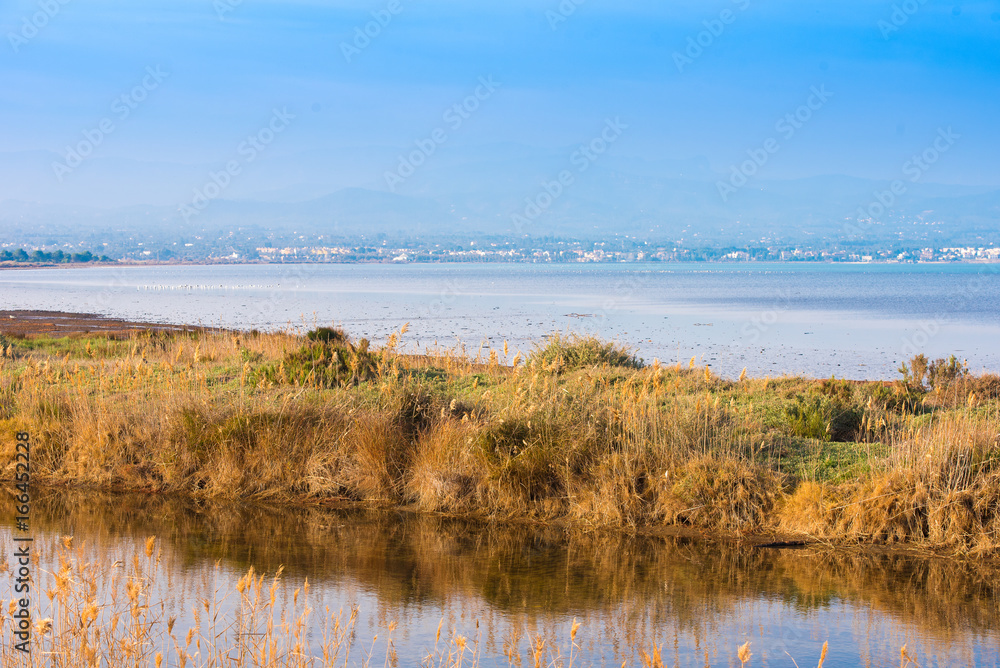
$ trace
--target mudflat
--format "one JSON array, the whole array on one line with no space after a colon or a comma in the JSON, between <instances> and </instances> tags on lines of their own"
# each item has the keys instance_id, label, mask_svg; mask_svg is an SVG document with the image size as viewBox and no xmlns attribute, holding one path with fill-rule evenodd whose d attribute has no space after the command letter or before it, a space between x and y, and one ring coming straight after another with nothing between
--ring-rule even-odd
<instances>
[{"instance_id":1,"label":"mudflat","mask_svg":"<svg viewBox=\"0 0 1000 668\"><path fill-rule=\"evenodd\" d=\"M96 314L33 310L0 310L0 334L11 336L62 336L92 334L103 334L111 336L123 336L141 332L167 332L172 333L209 331L205 328L194 326L130 321L112 318Z\"/></svg>"}]
</instances>

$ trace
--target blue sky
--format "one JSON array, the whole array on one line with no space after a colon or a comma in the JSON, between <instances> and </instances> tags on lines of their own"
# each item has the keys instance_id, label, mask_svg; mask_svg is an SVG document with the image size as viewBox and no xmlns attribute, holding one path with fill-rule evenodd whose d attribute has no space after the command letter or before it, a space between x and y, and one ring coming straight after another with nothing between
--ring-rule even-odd
<instances>
[{"instance_id":1,"label":"blue sky","mask_svg":"<svg viewBox=\"0 0 1000 668\"><path fill-rule=\"evenodd\" d=\"M1000 186L1000 2L961 3L908 0L912 14L893 12L907 3L852 0L829 2L737 0L659 2L586 0L580 3L551 1L460 2L440 0L337 2L171 0L132 3L103 0L4 2L0 15L4 39L0 49L0 153L44 150L58 153L108 116L116 126L95 151L102 157L198 164L224 161L244 137L266 125L274 108L286 109L297 117L270 152L291 157L301 151L330 151L331 160L348 161L352 151L404 148L441 126L443 112L475 91L479 77L491 77L501 85L451 137L447 149L490 152L495 144L513 143L556 150L591 138L608 118L619 117L630 126L614 150L637 158L683 160L704 156L721 173L776 133L775 123L805 103L813 86L833 93L762 168L762 177L781 179L827 174L896 179L906 159L931 145L939 128L951 127L962 138L926 175L930 182ZM113 119L112 102L142 83L148 66L169 74L124 120ZM348 63L341 46L390 4L400 10ZM705 46L679 70L675 56L700 37ZM45 24L34 33L23 26L34 19Z\"/></svg>"}]
</instances>

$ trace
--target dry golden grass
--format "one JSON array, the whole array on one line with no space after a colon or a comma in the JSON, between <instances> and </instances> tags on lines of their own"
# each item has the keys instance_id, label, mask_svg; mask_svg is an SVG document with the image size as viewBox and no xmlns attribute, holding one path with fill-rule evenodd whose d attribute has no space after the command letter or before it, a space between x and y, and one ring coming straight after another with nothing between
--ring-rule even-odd
<instances>
[{"instance_id":1,"label":"dry golden grass","mask_svg":"<svg viewBox=\"0 0 1000 668\"><path fill-rule=\"evenodd\" d=\"M99 338L13 340L0 359L0 432L30 431L37 482L221 498L318 502L340 499L488 518L562 519L591 526L640 527L675 525L742 533L787 532L829 541L868 543L910 543L962 553L991 554L1000 549L1000 385L990 377L966 377L929 393L909 386L793 378L724 380L705 368L651 365L635 369L634 359L591 343L574 358L569 339L524 365L502 366L499 355L435 349L417 357L397 353L403 330L379 351L351 341L317 354L303 338L287 334L204 333L137 335L124 341ZM351 356L345 374L316 367L317 362L343 364ZM0 442L0 454L12 462L13 437ZM12 478L12 463L2 473Z\"/></svg>"}]
</instances>

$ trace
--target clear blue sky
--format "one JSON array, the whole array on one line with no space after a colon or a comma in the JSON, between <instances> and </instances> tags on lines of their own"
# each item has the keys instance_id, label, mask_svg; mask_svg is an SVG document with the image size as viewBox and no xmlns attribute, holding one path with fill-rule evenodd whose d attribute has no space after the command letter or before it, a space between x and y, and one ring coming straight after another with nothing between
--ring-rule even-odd
<instances>
[{"instance_id":1,"label":"clear blue sky","mask_svg":"<svg viewBox=\"0 0 1000 668\"><path fill-rule=\"evenodd\" d=\"M720 172L775 133L775 122L807 101L811 86L824 86L833 94L765 167L768 179L833 174L895 179L907 157L931 145L939 127L951 127L962 137L926 178L937 183L1000 185L1000 2L909 2L914 14L892 17L894 1L842 0L824 2L745 0L682 1L586 0L556 21L560 1L398 0L399 12L348 63L341 48L390 1L326 2L247 0L153 0L131 3L102 0L46 0L52 15L41 20L39 0L4 3L0 15L4 38L0 54L0 153L43 149L56 152L111 114L112 101L142 82L146 67L159 67L169 75L97 149L101 156L188 163L208 163L226 158L243 136L264 126L277 106L298 116L276 153L328 149L342 161L344 148L404 147L441 125L443 111L475 90L478 78L491 76L502 86L454 136L455 145L485 151L500 141L557 149L593 137L607 117L619 117L631 127L615 150L634 157L682 159L703 156ZM711 27L720 33L700 36L706 46L679 71L674 57ZM34 34L23 27L33 19L44 25Z\"/></svg>"}]
</instances>

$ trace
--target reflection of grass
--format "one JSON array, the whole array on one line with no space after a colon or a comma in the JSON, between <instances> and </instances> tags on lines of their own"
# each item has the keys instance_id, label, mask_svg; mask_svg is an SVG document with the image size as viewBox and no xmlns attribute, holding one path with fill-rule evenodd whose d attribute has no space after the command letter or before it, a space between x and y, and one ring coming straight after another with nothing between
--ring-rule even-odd
<instances>
[{"instance_id":1,"label":"reflection of grass","mask_svg":"<svg viewBox=\"0 0 1000 668\"><path fill-rule=\"evenodd\" d=\"M0 361L0 430L33 432L35 477L43 481L233 499L320 502L336 498L496 519L564 520L590 525L639 527L672 524L738 532L789 531L835 540L917 543L960 551L994 552L1000 544L1000 412L1000 381L958 373L930 392L913 384L862 383L801 378L722 380L705 368L646 365L613 344L587 339L554 339L522 365L501 366L497 350L473 359L450 350L405 357L395 350L406 328L379 350L331 329L306 338L283 334L204 332L145 335L115 341L100 337L12 339Z\"/></svg>"},{"instance_id":2,"label":"reflection of grass","mask_svg":"<svg viewBox=\"0 0 1000 668\"><path fill-rule=\"evenodd\" d=\"M304 593L296 589L291 607L276 603L276 595L282 586L280 570L269 578L250 569L231 591L214 591L194 608L194 624L187 628L176 627L176 617L169 616L155 593L162 584L160 557L155 538L150 536L127 560L110 564L87 559L83 548L74 549L69 537L58 544L55 572L41 572L38 582L48 599L41 610L32 610L30 654L16 650L11 642L0 645L0 667L68 666L121 668L144 666L192 666L198 668L216 666L257 666L264 668L319 666L349 666L357 614L321 614L322 621L313 629ZM11 639L19 621L0 612L0 636ZM368 667L367 660L356 664Z\"/></svg>"},{"instance_id":3,"label":"reflection of grass","mask_svg":"<svg viewBox=\"0 0 1000 668\"><path fill-rule=\"evenodd\" d=\"M285 584L282 567L264 574L251 567L232 585L204 584L190 610L179 610L162 595L165 577L158 541L151 535L114 566L94 558L68 538L35 547L57 566L54 571L42 571L37 584L49 595L32 613L30 653L18 651L11 643L0 643L0 668L38 668L52 666L127 668L147 666L290 668L338 668L401 665L394 641L398 623L390 619L380 620L379 633L369 640L360 637L357 608L348 611L314 610L308 579L300 586ZM479 629L479 620L462 619L469 633L446 627L442 617L432 645L419 656L403 656L404 665L420 665L432 668L474 668L482 664L543 668L569 668L599 664L587 658L594 645L586 637L593 630L574 618L561 642L536 631L526 636L518 627L511 628L496 656L489 656L494 628ZM616 652L647 668L663 668L662 646L630 634L616 648ZM720 664L729 665L730 657L739 657L745 666L752 653L749 641L738 648L734 641ZM11 638L18 621L10 616L17 606L0 613L0 636Z\"/></svg>"},{"instance_id":4,"label":"reflection of grass","mask_svg":"<svg viewBox=\"0 0 1000 668\"><path fill-rule=\"evenodd\" d=\"M324 613L300 585L288 585L274 572L284 570L294 582L354 581L377 595L386 626L432 603L461 608L455 598L473 597L504 613L493 620L524 620L529 629L541 618L619 619L628 627L617 650L625 657L653 653L657 629L666 625L710 639L720 617L739 618L749 602L769 598L806 613L846 599L918 627L929 651L938 643L952 647L968 634L996 629L996 571L981 566L910 557L754 549L735 542L704 544L680 539L539 530L533 527L498 528L431 516L358 513L264 511L252 506L235 513L232 507L136 497L86 497L79 493L41 493L36 518L41 530L51 521L80 527L70 545L55 538L40 538L37 549L54 568L37 568L40 589L56 591L50 608L44 596L35 619L52 618L52 631L35 640L36 665L47 665L43 651L84 658L93 650L108 666L151 665L159 651L166 665L208 665L209 652L228 659L213 665L360 665L361 634L350 634L355 616ZM335 642L326 647L338 661L307 664L239 659L241 651L265 640L283 657L310 632L314 655L325 628ZM168 632L169 618L154 595L165 578L201 611L198 621L183 616L188 610L169 609L183 619ZM204 567L235 553L242 555L227 572L247 573L235 587L201 592L198 587L218 587L219 576L203 579ZM536 638L514 643L514 653L530 664ZM561 644L546 643L546 662L569 653L569 638ZM0 652L0 666L23 665L6 642ZM458 632L445 630L437 649L456 651ZM481 654L471 619L463 617L469 649ZM156 528L172 533L175 538L148 543L144 536ZM729 665L736 642L711 665ZM122 543L138 545L134 559L119 552ZM0 633L9 638L9 617L0 617ZM212 538L193 548L192 539L201 531ZM597 631L592 623L578 629L583 638ZM176 564L177 559L194 567L189 574ZM117 604L103 604L117 590ZM580 665L593 665L583 652ZM503 629L483 628L485 636ZM96 615L85 612L94 602Z\"/></svg>"},{"instance_id":5,"label":"reflection of grass","mask_svg":"<svg viewBox=\"0 0 1000 668\"><path fill-rule=\"evenodd\" d=\"M76 539L101 549L132 537L137 542L150 533L164 536L170 554L180 561L177 571L222 560L241 572L251 567L270 573L283 565L289 575L317 582L358 583L392 608L405 609L470 595L507 614L534 612L588 618L594 615L651 611L695 632L704 631L719 614L737 614L741 601L771 596L805 612L827 606L836 598L855 601L945 638L959 630L997 630L996 608L1000 603L996 565L891 555L752 548L738 541L704 542L685 538L627 535L620 532L578 532L527 525L499 526L440 516L366 510L332 511L315 508L300 510L133 495L121 496L72 491L36 493L35 524L44 531L77 526Z\"/></svg>"}]
</instances>

